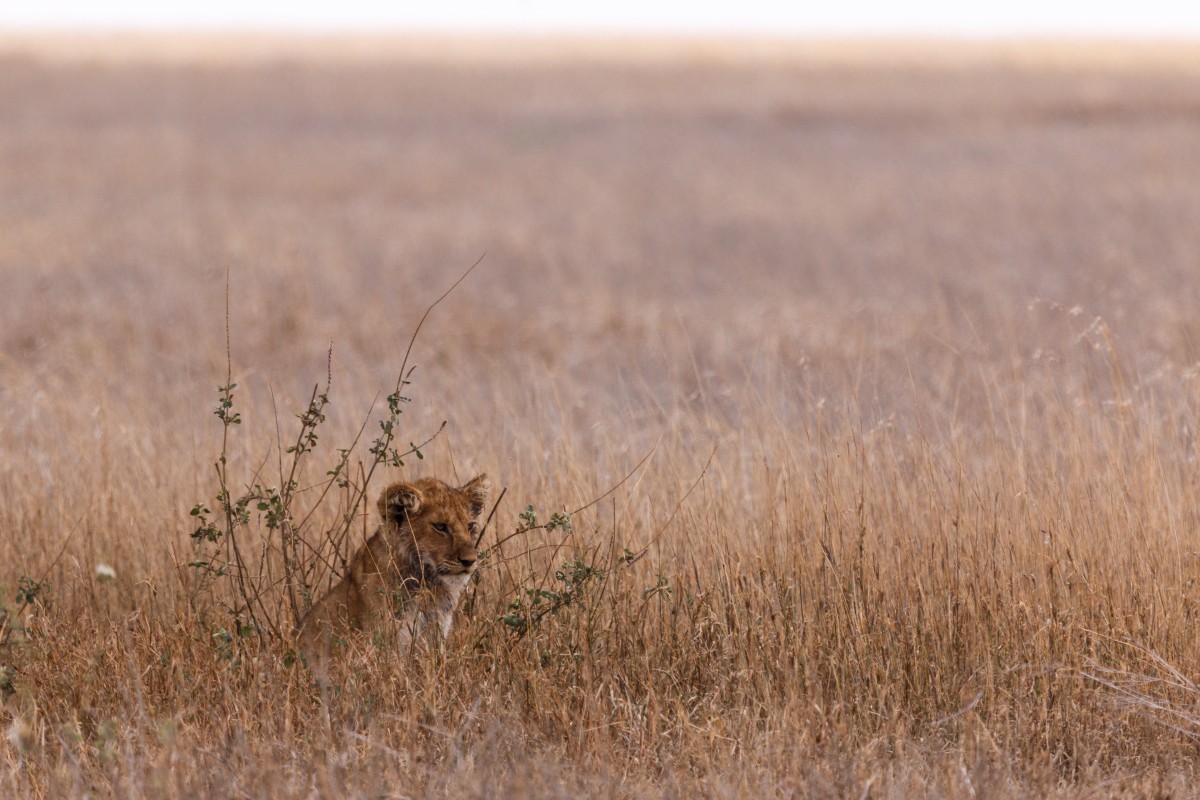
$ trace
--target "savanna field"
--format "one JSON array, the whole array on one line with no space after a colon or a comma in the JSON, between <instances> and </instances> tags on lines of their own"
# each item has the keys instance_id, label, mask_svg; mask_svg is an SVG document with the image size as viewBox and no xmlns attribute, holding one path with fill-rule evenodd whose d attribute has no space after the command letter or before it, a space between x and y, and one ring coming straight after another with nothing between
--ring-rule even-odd
<instances>
[{"instance_id":1,"label":"savanna field","mask_svg":"<svg viewBox=\"0 0 1200 800\"><path fill-rule=\"evenodd\" d=\"M0 766L0 797L848 797L1191 797L1200 785L1200 464L1200 58L1157 46L648 46L455 43L194 43L181 55L165 44L5 41L0 46ZM294 655L291 626L376 525L374 498L387 482L429 476L460 482L488 472L500 497L450 638L423 638L407 651L366 640L321 683Z\"/></svg>"}]
</instances>

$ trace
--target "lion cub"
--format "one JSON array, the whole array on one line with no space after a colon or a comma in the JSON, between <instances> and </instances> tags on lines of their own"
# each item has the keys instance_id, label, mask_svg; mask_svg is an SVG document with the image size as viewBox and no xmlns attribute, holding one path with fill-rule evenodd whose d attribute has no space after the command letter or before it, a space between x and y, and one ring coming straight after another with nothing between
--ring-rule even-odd
<instances>
[{"instance_id":1,"label":"lion cub","mask_svg":"<svg viewBox=\"0 0 1200 800\"><path fill-rule=\"evenodd\" d=\"M437 479L424 479L409 483L396 483L383 490L377 504L383 523L354 556L345 577L311 608L299 624L297 648L311 662L322 659L330 650L344 643L350 630L375 631L388 619L400 619L402 643L408 644L427 618L436 618L444 637L449 633L454 609L476 563L479 520L492 485L483 473L457 489Z\"/></svg>"}]
</instances>

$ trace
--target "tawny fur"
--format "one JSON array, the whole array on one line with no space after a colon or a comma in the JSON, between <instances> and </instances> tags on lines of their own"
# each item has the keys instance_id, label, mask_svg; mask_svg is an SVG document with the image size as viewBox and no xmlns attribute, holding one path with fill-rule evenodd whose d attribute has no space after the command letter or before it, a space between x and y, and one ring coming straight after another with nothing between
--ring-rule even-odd
<instances>
[{"instance_id":1,"label":"tawny fur","mask_svg":"<svg viewBox=\"0 0 1200 800\"><path fill-rule=\"evenodd\" d=\"M491 488L487 476L482 474L457 489L433 478L394 484L382 491L377 504L382 524L353 557L344 578L312 607L298 626L297 648L311 662L320 660L346 642L353 631L375 632L393 620L399 620L401 643L406 643L417 634L427 619L436 619L443 636L448 635L457 602L475 566L479 520Z\"/></svg>"}]
</instances>

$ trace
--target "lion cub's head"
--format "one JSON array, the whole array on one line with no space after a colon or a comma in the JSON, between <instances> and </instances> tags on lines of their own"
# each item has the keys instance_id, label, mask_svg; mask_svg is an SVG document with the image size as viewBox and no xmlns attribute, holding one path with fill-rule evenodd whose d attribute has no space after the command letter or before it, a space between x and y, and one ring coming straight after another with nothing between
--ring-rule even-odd
<instances>
[{"instance_id":1,"label":"lion cub's head","mask_svg":"<svg viewBox=\"0 0 1200 800\"><path fill-rule=\"evenodd\" d=\"M482 474L457 489L437 479L428 478L409 483L396 483L386 488L379 497L378 506L383 522L383 533L397 548L412 552L419 565L424 580L436 583L448 576L469 574L474 568L477 557L476 540L479 534L480 517L492 486L486 475Z\"/></svg>"}]
</instances>

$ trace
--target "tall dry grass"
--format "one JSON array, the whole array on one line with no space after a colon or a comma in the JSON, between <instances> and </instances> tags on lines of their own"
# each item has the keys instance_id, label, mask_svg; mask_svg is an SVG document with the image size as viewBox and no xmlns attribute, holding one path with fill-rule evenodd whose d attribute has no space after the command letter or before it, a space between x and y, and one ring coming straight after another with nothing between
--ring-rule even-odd
<instances>
[{"instance_id":1,"label":"tall dry grass","mask_svg":"<svg viewBox=\"0 0 1200 800\"><path fill-rule=\"evenodd\" d=\"M686 61L632 65L508 61L79 63L10 55L0 70L0 583L6 608L0 794L15 796L1062 796L1182 796L1194 785L1200 657L1196 644L1197 418L1200 95L1190 67L1048 69L985 59L957 65ZM296 503L315 505L315 486L365 420L374 428L419 314L484 250L486 262L432 314L417 343L401 441L418 441L448 423L420 460L381 476L491 474L507 491L485 545L517 529L526 502L544 517L617 489L573 518L573 532L535 531L494 548L448 642L403 653L368 647L322 690L275 639L239 634L225 594L199 591L191 505L213 499L220 442L216 386L225 382L225 274L230 273L231 361L241 419L226 452L231 486L281 481L282 450L333 352L330 403ZM596 566L567 605L524 631L502 621L533 588L562 593L575 562ZM314 525L328 524L337 510L318 504ZM354 544L372 523L356 518Z\"/></svg>"}]
</instances>

